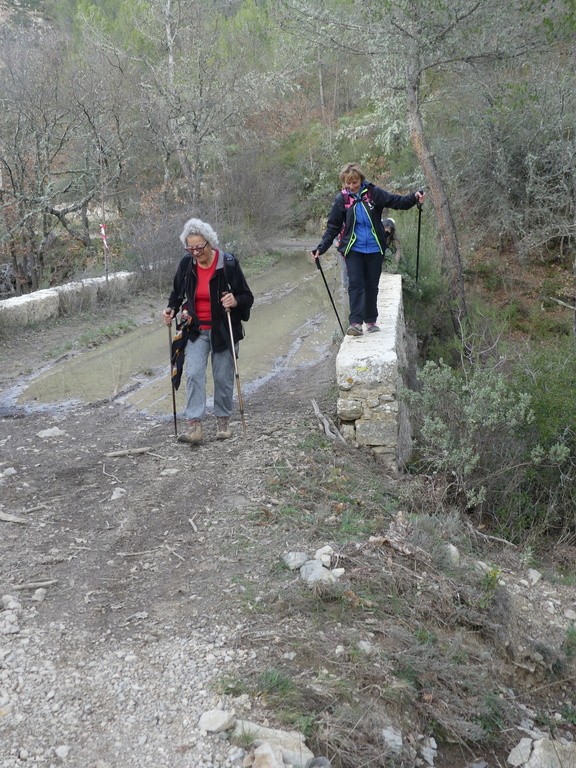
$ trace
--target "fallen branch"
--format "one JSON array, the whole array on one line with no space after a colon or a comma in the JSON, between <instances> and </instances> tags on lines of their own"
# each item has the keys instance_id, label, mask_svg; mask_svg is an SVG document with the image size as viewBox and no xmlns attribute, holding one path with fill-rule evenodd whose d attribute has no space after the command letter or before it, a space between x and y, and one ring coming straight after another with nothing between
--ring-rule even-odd
<instances>
[{"instance_id":1,"label":"fallen branch","mask_svg":"<svg viewBox=\"0 0 576 768\"><path fill-rule=\"evenodd\" d=\"M559 299L552 297L548 296L547 299L551 301L555 302L561 306L562 306L571 310L572 311L576 311L576 306L572 306L569 304Z\"/></svg>"},{"instance_id":2,"label":"fallen branch","mask_svg":"<svg viewBox=\"0 0 576 768\"><path fill-rule=\"evenodd\" d=\"M49 580L37 582L33 582L25 583L17 585L12 585L11 590L23 590L43 588L56 584L59 580L55 579L53 580Z\"/></svg>"},{"instance_id":3,"label":"fallen branch","mask_svg":"<svg viewBox=\"0 0 576 768\"><path fill-rule=\"evenodd\" d=\"M337 428L332 420L322 414L315 400L311 399L315 414L322 424L323 425L326 436L332 439L337 439L344 443L346 442L342 435Z\"/></svg>"},{"instance_id":4,"label":"fallen branch","mask_svg":"<svg viewBox=\"0 0 576 768\"><path fill-rule=\"evenodd\" d=\"M105 454L106 457L122 457L132 455L144 454L150 452L151 447L142 447L144 448L125 449L112 452Z\"/></svg>"},{"instance_id":5,"label":"fallen branch","mask_svg":"<svg viewBox=\"0 0 576 768\"><path fill-rule=\"evenodd\" d=\"M17 517L0 511L0 521L16 523L21 524L28 524L28 521L22 518Z\"/></svg>"}]
</instances>

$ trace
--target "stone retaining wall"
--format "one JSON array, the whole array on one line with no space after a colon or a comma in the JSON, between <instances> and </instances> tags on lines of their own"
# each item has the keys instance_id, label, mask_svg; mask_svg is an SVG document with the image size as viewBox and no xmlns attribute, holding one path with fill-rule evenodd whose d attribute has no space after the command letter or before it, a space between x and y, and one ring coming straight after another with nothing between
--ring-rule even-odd
<instances>
[{"instance_id":1,"label":"stone retaining wall","mask_svg":"<svg viewBox=\"0 0 576 768\"><path fill-rule=\"evenodd\" d=\"M110 292L130 292L133 273L127 272L116 272L105 277L91 278L43 290L17 297L13 297L0 301L0 327L23 327L30 324L37 323L96 305L98 301L104 300Z\"/></svg>"},{"instance_id":2,"label":"stone retaining wall","mask_svg":"<svg viewBox=\"0 0 576 768\"><path fill-rule=\"evenodd\" d=\"M380 283L378 303L380 333L365 334L361 337L345 337L336 359L336 370L338 389L337 411L342 435L348 442L372 448L390 470L400 470L409 459L411 451L411 433L407 410L399 400L398 393L403 383L403 374L408 369L406 333L403 313L402 292L402 279L400 275L383 274Z\"/></svg>"}]
</instances>

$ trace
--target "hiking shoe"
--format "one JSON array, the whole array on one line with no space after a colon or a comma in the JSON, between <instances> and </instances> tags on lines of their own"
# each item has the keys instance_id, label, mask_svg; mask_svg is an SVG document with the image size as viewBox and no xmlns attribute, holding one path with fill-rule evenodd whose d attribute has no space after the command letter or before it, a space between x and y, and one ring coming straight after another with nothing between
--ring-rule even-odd
<instances>
[{"instance_id":1,"label":"hiking shoe","mask_svg":"<svg viewBox=\"0 0 576 768\"><path fill-rule=\"evenodd\" d=\"M379 332L380 330L379 326L375 323L367 323L366 325L367 331L368 333L372 333Z\"/></svg>"},{"instance_id":2,"label":"hiking shoe","mask_svg":"<svg viewBox=\"0 0 576 768\"><path fill-rule=\"evenodd\" d=\"M232 432L229 425L229 417L217 417L217 431L216 435L217 439L222 440L232 437Z\"/></svg>"},{"instance_id":3,"label":"hiking shoe","mask_svg":"<svg viewBox=\"0 0 576 768\"><path fill-rule=\"evenodd\" d=\"M178 436L178 442L190 444L199 444L202 440L202 425L201 421L197 420L190 420L189 423L189 431L186 433Z\"/></svg>"},{"instance_id":4,"label":"hiking shoe","mask_svg":"<svg viewBox=\"0 0 576 768\"><path fill-rule=\"evenodd\" d=\"M363 330L361 324L353 323L348 328L345 335L352 336L359 336L363 335Z\"/></svg>"}]
</instances>

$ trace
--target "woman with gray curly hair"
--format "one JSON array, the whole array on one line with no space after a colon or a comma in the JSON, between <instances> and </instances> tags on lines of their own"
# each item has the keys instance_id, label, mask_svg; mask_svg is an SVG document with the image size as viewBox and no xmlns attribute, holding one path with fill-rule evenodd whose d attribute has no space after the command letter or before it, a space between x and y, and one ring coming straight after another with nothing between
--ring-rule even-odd
<instances>
[{"instance_id":1,"label":"woman with gray curly hair","mask_svg":"<svg viewBox=\"0 0 576 768\"><path fill-rule=\"evenodd\" d=\"M219 250L218 236L210 225L197 218L191 218L185 223L180 239L186 251L177 268L167 308L163 312L164 321L170 326L181 307L181 319L188 331L184 364L187 392L185 414L189 427L188 431L178 438L180 442L199 444L203 436L202 424L206 414L206 374L209 356L211 360L214 388L214 413L217 423L217 439L226 439L232 436L229 422L232 409L235 371L233 354L237 355L238 343L243 337L242 322L248 320L254 299L236 257ZM234 353L227 314L230 313L234 346Z\"/></svg>"}]
</instances>

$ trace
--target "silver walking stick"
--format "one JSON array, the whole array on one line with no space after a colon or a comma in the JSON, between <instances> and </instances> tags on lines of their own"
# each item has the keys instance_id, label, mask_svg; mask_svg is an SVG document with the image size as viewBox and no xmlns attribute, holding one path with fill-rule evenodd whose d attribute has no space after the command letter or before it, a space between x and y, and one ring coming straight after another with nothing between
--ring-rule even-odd
<instances>
[{"instance_id":1,"label":"silver walking stick","mask_svg":"<svg viewBox=\"0 0 576 768\"><path fill-rule=\"evenodd\" d=\"M176 399L175 392L175 388L172 376L173 372L172 359L172 321L168 328L169 342L170 364L170 372L172 395L173 416L174 424L174 433L176 438L178 437L177 422Z\"/></svg>"},{"instance_id":2,"label":"silver walking stick","mask_svg":"<svg viewBox=\"0 0 576 768\"><path fill-rule=\"evenodd\" d=\"M233 359L238 399L240 413L244 434L246 433L246 427L242 395L238 367L237 358L235 348L231 318L230 309L227 308L226 311L230 336L231 346Z\"/></svg>"}]
</instances>

